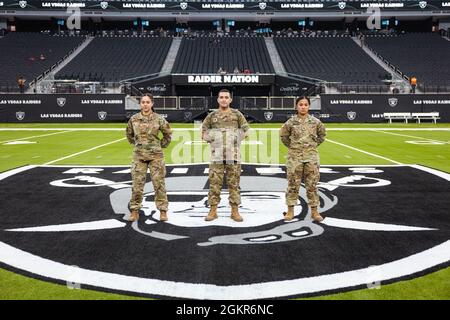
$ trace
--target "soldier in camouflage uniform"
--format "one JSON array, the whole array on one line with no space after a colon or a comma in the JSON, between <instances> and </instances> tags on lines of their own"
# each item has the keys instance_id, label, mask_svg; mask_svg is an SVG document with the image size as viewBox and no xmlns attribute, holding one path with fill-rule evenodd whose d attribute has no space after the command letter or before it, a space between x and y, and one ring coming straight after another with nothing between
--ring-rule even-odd
<instances>
[{"instance_id":1,"label":"soldier in camouflage uniform","mask_svg":"<svg viewBox=\"0 0 450 320\"><path fill-rule=\"evenodd\" d=\"M132 194L130 204L130 208L131 212L129 221L136 221L139 217L139 211L143 198L144 187L146 182L147 169L150 168L150 174L154 189L156 206L160 213L160 221L167 221L168 201L165 186L165 180L166 171L162 149L168 146L171 140L172 131L168 122L160 115L153 112L153 96L150 94L146 94L141 97L140 105L142 111L134 115L129 120L126 131L126 136L130 144L134 145L132 165L131 167L132 183ZM162 132L163 137L160 140L157 133Z\"/></svg>"},{"instance_id":2,"label":"soldier in camouflage uniform","mask_svg":"<svg viewBox=\"0 0 450 320\"><path fill-rule=\"evenodd\" d=\"M223 89L219 92L218 99L219 109L212 112L204 119L202 126L202 139L210 144L211 148L211 158L209 168L209 177L210 189L208 195L208 202L210 206L210 211L205 220L210 221L218 218L217 211L217 207L220 202L220 197L224 174L226 176L229 192L229 201L231 208L231 218L238 222L244 221L239 213L238 208L241 202L239 186L240 185L241 163L240 145L242 141L248 135L249 126L243 114L237 110L230 108L231 100L232 102L230 91Z\"/></svg>"},{"instance_id":3,"label":"soldier in camouflage uniform","mask_svg":"<svg viewBox=\"0 0 450 320\"><path fill-rule=\"evenodd\" d=\"M311 216L315 221L320 222L323 220L317 209L319 202L317 187L320 178L319 171L320 162L317 147L325 140L326 132L325 128L322 122L309 114L310 99L306 97L301 97L296 100L296 106L297 114L284 123L280 131L281 140L284 145L288 147L288 153L286 166L287 170L288 187L286 194L286 203L288 207L287 213L284 213L286 222L294 219L294 207L298 202L300 185L303 177L308 200L308 203L311 208Z\"/></svg>"}]
</instances>

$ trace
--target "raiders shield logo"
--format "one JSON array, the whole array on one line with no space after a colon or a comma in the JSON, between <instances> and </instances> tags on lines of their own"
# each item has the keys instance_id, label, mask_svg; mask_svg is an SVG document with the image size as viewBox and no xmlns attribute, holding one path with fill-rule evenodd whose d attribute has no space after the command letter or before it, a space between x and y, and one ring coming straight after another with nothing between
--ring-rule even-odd
<instances>
[{"instance_id":1,"label":"raiders shield logo","mask_svg":"<svg viewBox=\"0 0 450 320\"><path fill-rule=\"evenodd\" d=\"M192 112L184 112L184 120L187 121L191 120L192 118Z\"/></svg>"},{"instance_id":2,"label":"raiders shield logo","mask_svg":"<svg viewBox=\"0 0 450 320\"><path fill-rule=\"evenodd\" d=\"M183 10L186 10L188 6L189 5L185 2L181 2L180 4L180 8Z\"/></svg>"},{"instance_id":3,"label":"raiders shield logo","mask_svg":"<svg viewBox=\"0 0 450 320\"><path fill-rule=\"evenodd\" d=\"M16 119L20 121L22 121L25 117L25 112L24 112L18 111L20 112L16 112Z\"/></svg>"},{"instance_id":4,"label":"raiders shield logo","mask_svg":"<svg viewBox=\"0 0 450 320\"><path fill-rule=\"evenodd\" d=\"M344 10L346 6L346 2L339 2L338 5L339 9L343 10L343 8Z\"/></svg>"},{"instance_id":5,"label":"raiders shield logo","mask_svg":"<svg viewBox=\"0 0 450 320\"><path fill-rule=\"evenodd\" d=\"M57 103L57 104L59 107L63 107L66 103L66 98L64 97L60 97L56 99Z\"/></svg>"},{"instance_id":6,"label":"raiders shield logo","mask_svg":"<svg viewBox=\"0 0 450 320\"><path fill-rule=\"evenodd\" d=\"M356 116L356 112L350 111L348 112L347 113L347 118L351 121L355 120Z\"/></svg>"},{"instance_id":7,"label":"raiders shield logo","mask_svg":"<svg viewBox=\"0 0 450 320\"><path fill-rule=\"evenodd\" d=\"M427 2L425 1L421 1L419 2L419 6L421 9L425 9L427 6Z\"/></svg>"},{"instance_id":8,"label":"raiders shield logo","mask_svg":"<svg viewBox=\"0 0 450 320\"><path fill-rule=\"evenodd\" d=\"M22 8L22 9L26 7L27 5L27 1L22 0L18 2L20 3L19 4L20 8Z\"/></svg>"},{"instance_id":9,"label":"raiders shield logo","mask_svg":"<svg viewBox=\"0 0 450 320\"><path fill-rule=\"evenodd\" d=\"M264 112L264 116L265 120L270 121L273 117L273 112Z\"/></svg>"},{"instance_id":10,"label":"raiders shield logo","mask_svg":"<svg viewBox=\"0 0 450 320\"><path fill-rule=\"evenodd\" d=\"M108 6L108 2L104 1L103 0L100 4L100 7L105 10L105 8L106 10Z\"/></svg>"},{"instance_id":11,"label":"raiders shield logo","mask_svg":"<svg viewBox=\"0 0 450 320\"><path fill-rule=\"evenodd\" d=\"M267 3L263 2L261 2L259 3L259 7L261 10L265 10L267 6Z\"/></svg>"},{"instance_id":12,"label":"raiders shield logo","mask_svg":"<svg viewBox=\"0 0 450 320\"><path fill-rule=\"evenodd\" d=\"M98 114L98 118L103 121L104 120L105 120L107 116L107 112L103 111L99 111Z\"/></svg>"},{"instance_id":13,"label":"raiders shield logo","mask_svg":"<svg viewBox=\"0 0 450 320\"><path fill-rule=\"evenodd\" d=\"M389 106L392 107L393 107L397 106L398 102L398 99L396 98L389 98L388 101Z\"/></svg>"},{"instance_id":14,"label":"raiders shield logo","mask_svg":"<svg viewBox=\"0 0 450 320\"><path fill-rule=\"evenodd\" d=\"M301 188L293 220L285 223L282 213L285 208L286 168L282 165L242 165L240 211L245 221L238 223L231 220L225 184L218 208L218 219L210 222L203 221L209 210L207 203L209 187L207 164L167 165L166 189L169 202L169 221L161 223L154 202L154 189L150 181L145 186L140 219L132 223L127 221L131 188L129 167L25 166L0 174L0 190L2 197L0 228L0 263L33 276L45 278L49 281L77 283L81 288L86 285L100 289L123 291L151 296L196 299L260 299L309 295L366 288L375 282L395 282L405 278L418 277L450 264L450 223L448 217L450 198L445 196L449 186L450 174L419 166L322 166L319 188L320 212L325 218L321 224L311 221L305 189ZM318 254L317 245L326 250L326 254ZM20 218L10 213L14 210L21 213ZM380 271L374 278L373 265ZM232 269L233 273L215 271ZM74 273L82 275L74 278Z\"/></svg>"}]
</instances>

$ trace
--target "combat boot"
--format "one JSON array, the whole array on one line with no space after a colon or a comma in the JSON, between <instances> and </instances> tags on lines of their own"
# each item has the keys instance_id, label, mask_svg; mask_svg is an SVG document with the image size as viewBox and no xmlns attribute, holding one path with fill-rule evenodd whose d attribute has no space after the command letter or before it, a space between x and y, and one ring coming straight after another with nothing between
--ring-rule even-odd
<instances>
[{"instance_id":1,"label":"combat boot","mask_svg":"<svg viewBox=\"0 0 450 320\"><path fill-rule=\"evenodd\" d=\"M160 221L163 222L168 221L167 212L163 210L161 210L160 213Z\"/></svg>"},{"instance_id":2,"label":"combat boot","mask_svg":"<svg viewBox=\"0 0 450 320\"><path fill-rule=\"evenodd\" d=\"M232 219L237 222L242 222L243 220L243 219L239 213L238 210L238 206L236 205L232 205L231 208L231 219Z\"/></svg>"},{"instance_id":3,"label":"combat boot","mask_svg":"<svg viewBox=\"0 0 450 320\"><path fill-rule=\"evenodd\" d=\"M139 214L138 210L133 210L132 212L131 210L130 216L128 220L128 221L133 222L138 220L139 218Z\"/></svg>"},{"instance_id":4,"label":"combat boot","mask_svg":"<svg viewBox=\"0 0 450 320\"><path fill-rule=\"evenodd\" d=\"M294 206L288 206L288 211L283 213L284 215L284 220L287 221L291 221L294 217Z\"/></svg>"},{"instance_id":5,"label":"combat boot","mask_svg":"<svg viewBox=\"0 0 450 320\"><path fill-rule=\"evenodd\" d=\"M324 220L322 216L319 213L317 209L317 207L311 207L311 217L314 221L319 222L323 221Z\"/></svg>"},{"instance_id":6,"label":"combat boot","mask_svg":"<svg viewBox=\"0 0 450 320\"><path fill-rule=\"evenodd\" d=\"M211 205L209 213L205 218L205 221L211 221L218 218L217 211L217 205Z\"/></svg>"}]
</instances>

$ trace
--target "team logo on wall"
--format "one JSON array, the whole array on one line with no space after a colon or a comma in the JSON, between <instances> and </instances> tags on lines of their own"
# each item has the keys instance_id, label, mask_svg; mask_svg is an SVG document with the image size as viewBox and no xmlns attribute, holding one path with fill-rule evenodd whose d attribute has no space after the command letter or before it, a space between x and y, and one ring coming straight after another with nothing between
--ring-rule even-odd
<instances>
[{"instance_id":1,"label":"team logo on wall","mask_svg":"<svg viewBox=\"0 0 450 320\"><path fill-rule=\"evenodd\" d=\"M98 118L103 121L104 120L105 120L107 116L107 112L103 111L99 111L98 114Z\"/></svg>"},{"instance_id":2,"label":"team logo on wall","mask_svg":"<svg viewBox=\"0 0 450 320\"><path fill-rule=\"evenodd\" d=\"M347 118L351 121L355 120L357 114L355 114L357 113L353 111L349 111L348 113L347 111Z\"/></svg>"},{"instance_id":3,"label":"team logo on wall","mask_svg":"<svg viewBox=\"0 0 450 320\"><path fill-rule=\"evenodd\" d=\"M259 3L259 7L261 10L265 10L267 6L267 3L263 2L261 2Z\"/></svg>"},{"instance_id":4,"label":"team logo on wall","mask_svg":"<svg viewBox=\"0 0 450 320\"><path fill-rule=\"evenodd\" d=\"M22 9L26 7L27 5L27 1L25 1L22 0L20 1L19 2L20 9L21 7Z\"/></svg>"},{"instance_id":5,"label":"team logo on wall","mask_svg":"<svg viewBox=\"0 0 450 320\"><path fill-rule=\"evenodd\" d=\"M22 121L25 117L25 112L19 111L17 112L16 113L16 119L20 121Z\"/></svg>"},{"instance_id":6,"label":"team logo on wall","mask_svg":"<svg viewBox=\"0 0 450 320\"><path fill-rule=\"evenodd\" d=\"M346 6L346 2L339 2L338 5L339 9L343 10L343 8L344 10Z\"/></svg>"},{"instance_id":7,"label":"team logo on wall","mask_svg":"<svg viewBox=\"0 0 450 320\"><path fill-rule=\"evenodd\" d=\"M139 221L128 223L131 188L130 167L25 166L0 174L0 190L2 197L0 228L0 262L19 271L60 282L65 281L102 289L124 291L152 296L203 299L257 299L308 295L365 288L376 282L382 283L420 276L450 264L450 223L448 219L449 197L443 197L449 188L450 174L419 166L322 166L319 188L320 212L325 218L322 223L313 222L310 217L305 190L301 188L293 220L285 223L282 213L285 209L286 173L284 166L264 165L242 165L240 211L245 221L238 223L231 220L226 184L218 208L219 219L209 222L203 221L208 212L208 164L167 166L166 188L169 201L169 221L161 223L154 202L154 191L151 182L146 183ZM21 212L19 220L11 211Z\"/></svg>"},{"instance_id":8,"label":"team logo on wall","mask_svg":"<svg viewBox=\"0 0 450 320\"><path fill-rule=\"evenodd\" d=\"M192 118L192 112L184 112L184 120L186 121L190 121Z\"/></svg>"},{"instance_id":9,"label":"team logo on wall","mask_svg":"<svg viewBox=\"0 0 450 320\"><path fill-rule=\"evenodd\" d=\"M181 2L180 4L180 8L183 10L186 10L188 6L189 5L185 2Z\"/></svg>"},{"instance_id":10,"label":"team logo on wall","mask_svg":"<svg viewBox=\"0 0 450 320\"><path fill-rule=\"evenodd\" d=\"M100 7L104 10L108 8L108 2L104 1L103 1L101 2L100 3Z\"/></svg>"},{"instance_id":11,"label":"team logo on wall","mask_svg":"<svg viewBox=\"0 0 450 320\"><path fill-rule=\"evenodd\" d=\"M397 106L398 102L398 98L389 98L388 101L388 103L390 107L394 107Z\"/></svg>"},{"instance_id":12,"label":"team logo on wall","mask_svg":"<svg viewBox=\"0 0 450 320\"><path fill-rule=\"evenodd\" d=\"M422 9L426 8L427 6L427 2L425 1L420 1L419 3L419 7Z\"/></svg>"},{"instance_id":13,"label":"team logo on wall","mask_svg":"<svg viewBox=\"0 0 450 320\"><path fill-rule=\"evenodd\" d=\"M273 116L273 112L264 112L264 116L265 120L269 121L272 120Z\"/></svg>"},{"instance_id":14,"label":"team logo on wall","mask_svg":"<svg viewBox=\"0 0 450 320\"><path fill-rule=\"evenodd\" d=\"M57 101L57 105L60 107L63 107L66 103L66 98L64 97L60 97L55 101Z\"/></svg>"}]
</instances>

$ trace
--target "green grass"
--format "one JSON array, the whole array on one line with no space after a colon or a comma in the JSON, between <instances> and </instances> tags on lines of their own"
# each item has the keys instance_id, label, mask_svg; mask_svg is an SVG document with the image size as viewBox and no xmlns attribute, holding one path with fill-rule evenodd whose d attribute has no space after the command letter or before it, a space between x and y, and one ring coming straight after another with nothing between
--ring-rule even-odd
<instances>
[{"instance_id":1,"label":"green grass","mask_svg":"<svg viewBox=\"0 0 450 320\"><path fill-rule=\"evenodd\" d=\"M367 164L392 164L396 162L406 164L420 164L450 173L450 124L374 124L327 124L329 140L320 147L321 165L344 164L354 165ZM27 131L18 131L0 130L0 172L28 164L35 164L39 165L61 159L53 164L94 165L129 165L131 161L131 147L125 139L99 148L97 146L124 138L125 123L103 124L66 124L0 124L0 128L30 128L35 130ZM387 285L381 284L380 290L370 289L356 290L344 293L314 297L310 299L450 299L450 267L412 280L402 281ZM0 269L0 299L132 299L136 297L86 290L70 290L65 286L34 279ZM284 163L287 149L279 143L278 130L281 124L255 124L248 140L261 141L261 145L246 145L242 147L243 161L253 163ZM175 131L173 142L165 152L166 163L187 163L208 161L208 145L184 145L183 140L200 141L199 130L191 124L173 124L173 128L187 128L196 130ZM76 128L108 128L121 130L99 131L63 131ZM24 145L5 145L4 142L19 139L36 143ZM421 145L406 143L406 141L427 140L437 141L441 143ZM373 131L372 129L388 128L407 129L400 131ZM339 131L340 128L361 128L365 131ZM414 129L435 128L441 130L435 131L421 131ZM65 129L54 131L44 131L40 128ZM256 130L259 128L276 130Z\"/></svg>"}]
</instances>

